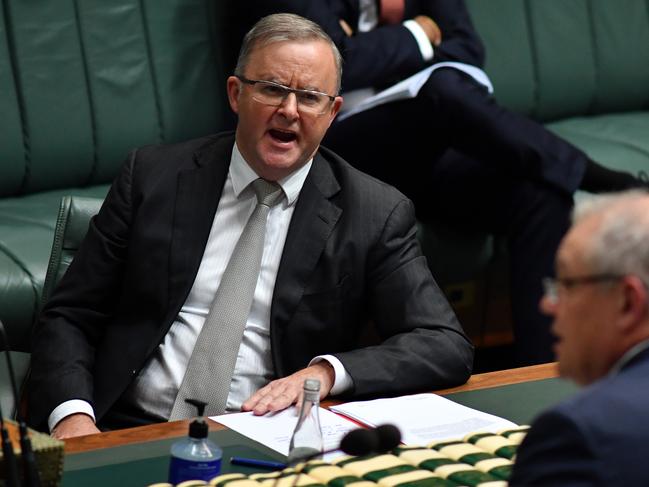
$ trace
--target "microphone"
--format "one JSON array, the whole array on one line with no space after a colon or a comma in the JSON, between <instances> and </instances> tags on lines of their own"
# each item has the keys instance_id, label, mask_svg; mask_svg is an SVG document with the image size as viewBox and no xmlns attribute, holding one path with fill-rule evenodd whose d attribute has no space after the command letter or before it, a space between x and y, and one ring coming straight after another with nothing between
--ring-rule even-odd
<instances>
[{"instance_id":1,"label":"microphone","mask_svg":"<svg viewBox=\"0 0 649 487\"><path fill-rule=\"evenodd\" d=\"M391 424L386 424L378 426L374 431L377 437L377 442L378 444L375 450L377 452L386 452L395 448L401 443L401 434L399 429L395 426Z\"/></svg>"},{"instance_id":2,"label":"microphone","mask_svg":"<svg viewBox=\"0 0 649 487\"><path fill-rule=\"evenodd\" d=\"M292 464L308 461L319 456L336 451L342 451L347 454L355 456L367 455L371 453L380 453L388 451L398 446L401 440L401 434L399 430L396 426L389 424L384 424L372 429L358 428L347 433L342 439L338 447L298 457L293 459Z\"/></svg>"},{"instance_id":3,"label":"microphone","mask_svg":"<svg viewBox=\"0 0 649 487\"><path fill-rule=\"evenodd\" d=\"M401 438L401 434L398 428L393 425L385 424L372 429L358 428L347 433L342 439L338 447L295 458L288 465L294 465L301 462L305 462L325 454L340 450L349 455L358 456L366 455L376 452L385 452L394 448L399 445ZM302 468L300 468L297 473L291 487L295 487L302 472ZM277 487L280 477L278 476L272 486Z\"/></svg>"},{"instance_id":4,"label":"microphone","mask_svg":"<svg viewBox=\"0 0 649 487\"><path fill-rule=\"evenodd\" d=\"M40 479L36 464L35 457L27 430L26 424L20 413L19 402L19 398L14 371L9 351L9 342L2 322L0 319L0 335L5 346L5 352L8 370L12 387L15 405L16 405L16 417L19 428L21 452L24 468L24 479L26 487L41 487Z\"/></svg>"},{"instance_id":5,"label":"microphone","mask_svg":"<svg viewBox=\"0 0 649 487\"><path fill-rule=\"evenodd\" d=\"M330 451L340 450L347 454L357 456L369 454L377 450L379 445L379 438L375 430L359 428L347 433L342 439L338 448L332 450ZM326 454L330 452L322 452Z\"/></svg>"},{"instance_id":6,"label":"microphone","mask_svg":"<svg viewBox=\"0 0 649 487\"><path fill-rule=\"evenodd\" d=\"M19 487L16 459L15 456L12 443L9 436L4 420L1 407L0 405L0 424L4 469L6 476L6 483L7 487Z\"/></svg>"},{"instance_id":7,"label":"microphone","mask_svg":"<svg viewBox=\"0 0 649 487\"><path fill-rule=\"evenodd\" d=\"M295 465L299 463L308 461L325 454L340 450L347 454L356 456L369 454L377 450L381 439L376 429L371 429L357 428L349 432L342 438L338 447L292 458L288 465ZM302 474L302 467L299 468L293 481L291 487L296 487L299 478ZM277 483L281 477L278 476L272 486L277 487Z\"/></svg>"}]
</instances>

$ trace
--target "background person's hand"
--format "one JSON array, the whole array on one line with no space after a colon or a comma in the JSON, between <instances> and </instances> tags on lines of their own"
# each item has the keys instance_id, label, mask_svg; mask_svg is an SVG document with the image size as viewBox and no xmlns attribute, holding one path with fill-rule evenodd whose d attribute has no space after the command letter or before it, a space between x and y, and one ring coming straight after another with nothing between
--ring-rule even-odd
<instances>
[{"instance_id":1,"label":"background person's hand","mask_svg":"<svg viewBox=\"0 0 649 487\"><path fill-rule=\"evenodd\" d=\"M441 30L435 21L431 18L427 16L423 15L417 15L413 20L423 29L432 45L435 46L439 46L442 41L442 34Z\"/></svg>"},{"instance_id":2,"label":"background person's hand","mask_svg":"<svg viewBox=\"0 0 649 487\"><path fill-rule=\"evenodd\" d=\"M59 440L99 433L101 432L96 426L92 418L84 413L77 413L67 416L57 423L51 432L51 436Z\"/></svg>"},{"instance_id":3,"label":"background person's hand","mask_svg":"<svg viewBox=\"0 0 649 487\"><path fill-rule=\"evenodd\" d=\"M242 404L242 411L252 411L256 416L285 409L294 404L300 404L302 399L304 380L308 378L318 379L320 383L320 399L326 397L333 386L335 375L333 368L327 361L321 361L284 378L273 381L260 389Z\"/></svg>"},{"instance_id":4,"label":"background person's hand","mask_svg":"<svg viewBox=\"0 0 649 487\"><path fill-rule=\"evenodd\" d=\"M341 19L340 18L339 23L340 25L343 30L347 36L351 37L353 35L353 31L349 25L345 20Z\"/></svg>"}]
</instances>

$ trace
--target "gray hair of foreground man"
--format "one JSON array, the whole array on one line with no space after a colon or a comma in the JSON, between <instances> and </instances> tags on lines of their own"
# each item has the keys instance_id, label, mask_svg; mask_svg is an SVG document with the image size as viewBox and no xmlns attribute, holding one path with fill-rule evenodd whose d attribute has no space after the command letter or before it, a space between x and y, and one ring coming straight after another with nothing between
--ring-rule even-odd
<instances>
[{"instance_id":1,"label":"gray hair of foreground man","mask_svg":"<svg viewBox=\"0 0 649 487\"><path fill-rule=\"evenodd\" d=\"M277 42L296 41L310 41L321 40L329 44L332 50L337 71L337 82L336 95L339 91L341 86L342 66L342 58L338 49L332 40L318 24L295 14L282 13L269 15L259 20L246 35L243 40L234 74L243 75L245 68L254 49L260 46L266 46Z\"/></svg>"},{"instance_id":2,"label":"gray hair of foreground man","mask_svg":"<svg viewBox=\"0 0 649 487\"><path fill-rule=\"evenodd\" d=\"M649 289L649 193L637 189L619 193L611 193L592 197L577 203L573 213L573 225L589 217L599 215L602 219L587 248L585 257L594 272L605 274L633 274L641 280L645 287Z\"/></svg>"}]
</instances>

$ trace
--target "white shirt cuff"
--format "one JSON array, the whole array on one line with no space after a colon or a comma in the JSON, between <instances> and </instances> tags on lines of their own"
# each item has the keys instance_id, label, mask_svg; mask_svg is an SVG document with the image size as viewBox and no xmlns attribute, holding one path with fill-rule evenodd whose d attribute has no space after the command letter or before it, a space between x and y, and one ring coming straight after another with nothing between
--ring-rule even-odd
<instances>
[{"instance_id":1,"label":"white shirt cuff","mask_svg":"<svg viewBox=\"0 0 649 487\"><path fill-rule=\"evenodd\" d=\"M419 47L422 57L425 61L429 61L433 59L434 53L433 47L431 43L423 29L416 21L412 20L408 20L402 23L406 28L410 30L416 41Z\"/></svg>"},{"instance_id":2,"label":"white shirt cuff","mask_svg":"<svg viewBox=\"0 0 649 487\"><path fill-rule=\"evenodd\" d=\"M339 359L332 355L322 355L314 358L310 361L309 366L324 360L330 363L334 369L334 383L329 393L331 395L337 395L345 392L349 390L353 387L353 380L342 364Z\"/></svg>"},{"instance_id":3,"label":"white shirt cuff","mask_svg":"<svg viewBox=\"0 0 649 487\"><path fill-rule=\"evenodd\" d=\"M53 410L48 419L48 425L50 433L58 423L64 418L73 414L80 413L86 414L96 421L93 408L89 403L83 400L76 399L72 400L69 400L62 403Z\"/></svg>"}]
</instances>

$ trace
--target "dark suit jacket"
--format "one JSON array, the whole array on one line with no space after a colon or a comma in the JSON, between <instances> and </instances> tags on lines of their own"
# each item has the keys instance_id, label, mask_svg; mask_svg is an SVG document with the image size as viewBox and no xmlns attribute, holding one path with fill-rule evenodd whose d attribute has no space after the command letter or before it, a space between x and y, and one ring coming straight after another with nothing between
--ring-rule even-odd
<instances>
[{"instance_id":1,"label":"dark suit jacket","mask_svg":"<svg viewBox=\"0 0 649 487\"><path fill-rule=\"evenodd\" d=\"M535 420L529 433L519 448L509 486L599 486L606 487L649 486L649 469L647 465L647 443L649 436L649 350L645 350L628 364L617 375L604 378L586 389L576 396L545 413Z\"/></svg>"},{"instance_id":2,"label":"dark suit jacket","mask_svg":"<svg viewBox=\"0 0 649 487\"><path fill-rule=\"evenodd\" d=\"M236 19L233 23L239 26L234 45L239 45L244 34L262 16L279 12L292 12L316 22L329 34L340 50L345 60L343 72L343 90L372 86L384 86L406 77L426 67L419 48L411 32L401 24L387 26L364 33L356 33L350 37L342 29L338 20L344 19L352 29L356 30L359 16L359 0L248 0L237 3ZM427 15L437 22L443 33L444 42L435 49L434 62L458 61L482 67L484 60L484 48L473 26L464 2L460 0L406 0L405 19L411 18L419 14Z\"/></svg>"},{"instance_id":3,"label":"dark suit jacket","mask_svg":"<svg viewBox=\"0 0 649 487\"><path fill-rule=\"evenodd\" d=\"M306 366L318 354L335 353L355 381L353 395L389 394L454 385L466 381L471 371L472 348L449 306L431 276L415 236L415 221L412 203L393 188L356 170L324 147L317 154L294 211L278 273L271 309L271 347L276 376L285 376ZM112 187L98 215L91 222L87 238L37 323L33 344L30 423L41 426L55 406L74 397L91 402L99 420L119 398L164 337L186 299L198 269L228 171L233 143L232 134L222 134L174 145L146 147L133 152ZM357 349L361 328L371 318L383 341L379 346Z\"/></svg>"}]
</instances>

